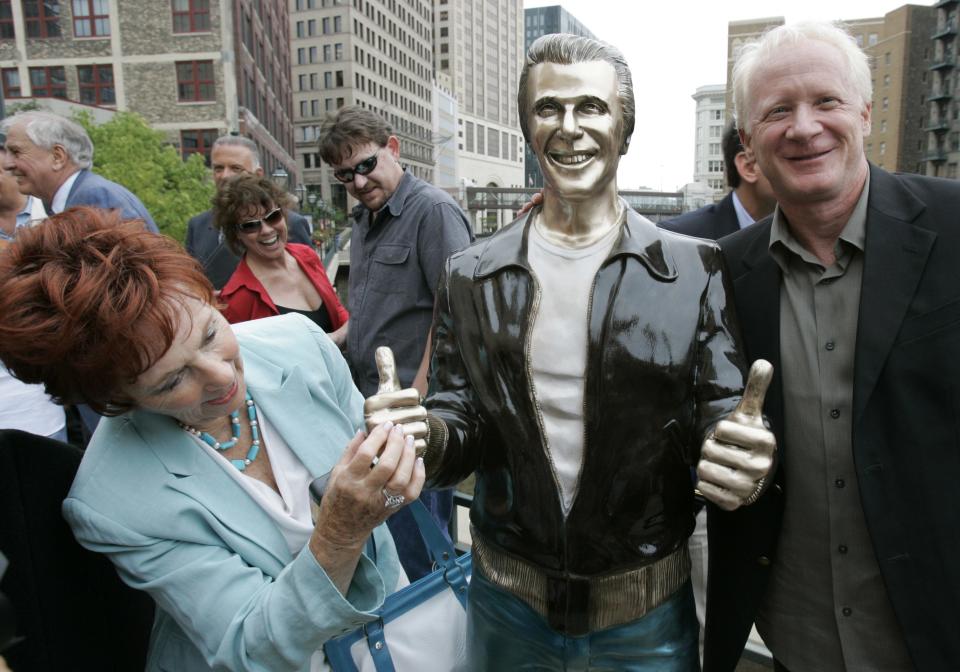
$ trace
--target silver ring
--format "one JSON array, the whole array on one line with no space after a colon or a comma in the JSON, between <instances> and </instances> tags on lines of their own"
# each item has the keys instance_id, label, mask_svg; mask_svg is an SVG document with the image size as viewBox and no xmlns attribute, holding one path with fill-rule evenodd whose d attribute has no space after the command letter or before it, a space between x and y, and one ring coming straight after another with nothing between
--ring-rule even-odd
<instances>
[{"instance_id":1,"label":"silver ring","mask_svg":"<svg viewBox=\"0 0 960 672\"><path fill-rule=\"evenodd\" d=\"M372 469L378 465L380 459L379 455L375 455L372 459L370 466L371 470Z\"/></svg>"},{"instance_id":2,"label":"silver ring","mask_svg":"<svg viewBox=\"0 0 960 672\"><path fill-rule=\"evenodd\" d=\"M405 496L401 494L392 494L387 492L386 488L382 488L381 493L385 499L385 508L390 509L396 509L402 506L405 501Z\"/></svg>"}]
</instances>

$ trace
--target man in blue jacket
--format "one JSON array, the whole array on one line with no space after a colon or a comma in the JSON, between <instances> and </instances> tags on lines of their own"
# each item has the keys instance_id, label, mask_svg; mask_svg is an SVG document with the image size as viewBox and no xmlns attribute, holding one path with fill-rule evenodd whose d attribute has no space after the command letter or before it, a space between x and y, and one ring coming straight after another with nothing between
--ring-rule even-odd
<instances>
[{"instance_id":1,"label":"man in blue jacket","mask_svg":"<svg viewBox=\"0 0 960 672\"><path fill-rule=\"evenodd\" d=\"M6 134L6 151L3 167L16 178L21 192L38 197L42 200L48 213L57 214L70 207L80 205L120 210L123 219L141 219L149 231L158 232L158 228L140 200L125 187L91 172L94 148L92 142L86 132L79 124L53 113L41 111L26 111L3 120L0 130Z\"/></svg>"}]
</instances>

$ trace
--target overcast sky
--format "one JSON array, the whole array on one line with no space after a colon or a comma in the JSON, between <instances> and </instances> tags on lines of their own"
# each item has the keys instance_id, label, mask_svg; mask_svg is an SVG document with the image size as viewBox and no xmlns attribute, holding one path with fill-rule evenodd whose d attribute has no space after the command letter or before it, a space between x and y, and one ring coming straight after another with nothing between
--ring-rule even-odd
<instances>
[{"instance_id":1,"label":"overcast sky","mask_svg":"<svg viewBox=\"0 0 960 672\"><path fill-rule=\"evenodd\" d=\"M655 0L649 3L633 0L524 0L525 8L560 4L582 22L600 39L611 43L624 52L632 71L637 107L637 122L629 153L621 161L617 185L622 189L634 189L642 186L657 190L674 191L692 180L693 168L695 102L690 97L699 86L725 83L727 50L726 36L728 21L756 18L782 16L789 22L807 19L837 20L879 17L907 3L893 0ZM935 0L920 0L911 4L932 5Z\"/></svg>"}]
</instances>

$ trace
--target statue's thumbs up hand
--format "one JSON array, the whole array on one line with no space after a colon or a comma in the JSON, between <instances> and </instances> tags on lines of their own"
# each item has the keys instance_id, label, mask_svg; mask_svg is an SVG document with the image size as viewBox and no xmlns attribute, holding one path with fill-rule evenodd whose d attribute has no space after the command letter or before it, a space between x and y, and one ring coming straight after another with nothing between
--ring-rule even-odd
<instances>
[{"instance_id":1,"label":"statue's thumbs up hand","mask_svg":"<svg viewBox=\"0 0 960 672\"><path fill-rule=\"evenodd\" d=\"M415 440L414 446L418 453L422 453L426 446L424 439L427 433L426 410L421 404L419 392L414 388L401 389L393 354L391 348L383 346L376 349L375 357L380 381L377 394L367 398L364 404L364 412L366 428L369 434L376 427L388 421L403 427L404 434L412 435Z\"/></svg>"},{"instance_id":2,"label":"statue's thumbs up hand","mask_svg":"<svg viewBox=\"0 0 960 672\"><path fill-rule=\"evenodd\" d=\"M765 490L774 467L776 448L775 436L765 426L762 411L765 395L773 375L773 366L765 360L757 360L752 365L741 401L727 418L719 422L703 444L697 470L699 479L698 489L704 496L725 510L733 510L742 505L754 503Z\"/></svg>"}]
</instances>

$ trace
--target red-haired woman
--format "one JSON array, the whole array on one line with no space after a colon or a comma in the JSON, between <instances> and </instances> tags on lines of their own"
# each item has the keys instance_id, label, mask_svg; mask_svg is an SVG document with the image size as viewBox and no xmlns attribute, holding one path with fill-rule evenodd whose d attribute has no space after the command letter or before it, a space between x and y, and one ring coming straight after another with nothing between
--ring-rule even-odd
<instances>
[{"instance_id":1,"label":"red-haired woman","mask_svg":"<svg viewBox=\"0 0 960 672\"><path fill-rule=\"evenodd\" d=\"M311 247L287 242L285 211L290 197L265 177L243 173L222 183L214 200L213 215L214 225L221 230L228 246L242 258L236 270L221 291L220 300L225 303L224 314L230 323L295 312L310 318L342 348L345 342L348 325L348 313L339 300L316 253Z\"/></svg>"},{"instance_id":2,"label":"red-haired woman","mask_svg":"<svg viewBox=\"0 0 960 672\"><path fill-rule=\"evenodd\" d=\"M316 670L322 666L321 646L326 639L365 620L404 579L384 519L420 494L425 472L409 439L389 423L362 434L362 399L336 346L315 324L296 314L230 326L213 303L213 289L198 266L173 240L145 232L139 223L123 222L102 210L75 207L22 234L0 257L0 358L22 381L43 384L58 401L86 403L106 416L93 436L63 510L80 544L109 556L126 582L151 594L158 607L147 668L151 670ZM332 469L332 475L314 524L307 495L310 480ZM379 548L376 563L360 553L372 532Z\"/></svg>"}]
</instances>

